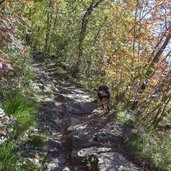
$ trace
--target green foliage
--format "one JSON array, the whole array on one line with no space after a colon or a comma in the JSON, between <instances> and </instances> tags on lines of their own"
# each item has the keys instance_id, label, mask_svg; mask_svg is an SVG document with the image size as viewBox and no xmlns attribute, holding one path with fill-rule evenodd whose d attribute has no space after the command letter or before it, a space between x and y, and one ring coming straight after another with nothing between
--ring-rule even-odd
<instances>
[{"instance_id":1,"label":"green foliage","mask_svg":"<svg viewBox=\"0 0 171 171\"><path fill-rule=\"evenodd\" d=\"M0 146L0 170L3 171L13 171L17 170L17 164L20 159L21 159L20 155L16 154L14 156L14 151L15 147L14 142L8 142L8 143L2 146Z\"/></svg>"},{"instance_id":2,"label":"green foliage","mask_svg":"<svg viewBox=\"0 0 171 171\"><path fill-rule=\"evenodd\" d=\"M17 149L18 144L19 140L22 136L24 136L25 131L29 129L31 125L35 124L36 118L36 106L35 106L33 101L27 97L22 95L15 91L13 92L11 91L6 94L5 99L2 103L2 107L7 115L12 115L16 118L19 123L18 125L14 126L13 125L14 131L14 135L11 135L12 140L8 141L8 139L5 145L4 143L0 148L1 153L0 154L0 170L4 171L11 170L18 171L23 170L23 162L24 162L21 156L20 157L20 153Z\"/></svg>"},{"instance_id":3,"label":"green foliage","mask_svg":"<svg viewBox=\"0 0 171 171\"><path fill-rule=\"evenodd\" d=\"M171 138L169 134L170 133L164 134L161 132L152 131L149 133L144 133L140 135L137 135L136 138L128 142L127 146L128 150L132 150L132 152L136 157L136 158L140 160L144 160L148 162L149 163L153 163L159 170L163 170L170 171L171 167L171 163L170 165L171 159Z\"/></svg>"},{"instance_id":4,"label":"green foliage","mask_svg":"<svg viewBox=\"0 0 171 171\"><path fill-rule=\"evenodd\" d=\"M24 171L29 169L27 168L34 170L39 170L41 165L40 163L32 163L31 161L27 160L21 156L20 152L16 151L16 142L12 141L11 141L2 146L0 146L0 152L1 150L0 157L0 170L3 171Z\"/></svg>"},{"instance_id":5,"label":"green foliage","mask_svg":"<svg viewBox=\"0 0 171 171\"><path fill-rule=\"evenodd\" d=\"M33 134L35 135L31 135L30 140L31 141L33 145L38 146L42 146L44 143L44 137L40 136L41 135Z\"/></svg>"}]
</instances>

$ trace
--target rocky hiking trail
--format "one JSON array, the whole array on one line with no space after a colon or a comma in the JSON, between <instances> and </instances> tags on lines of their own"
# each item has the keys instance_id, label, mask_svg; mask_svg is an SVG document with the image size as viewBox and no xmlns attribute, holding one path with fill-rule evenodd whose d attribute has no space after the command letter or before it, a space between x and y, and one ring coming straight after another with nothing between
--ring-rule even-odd
<instances>
[{"instance_id":1,"label":"rocky hiking trail","mask_svg":"<svg viewBox=\"0 0 171 171\"><path fill-rule=\"evenodd\" d=\"M29 159L33 164L40 163L41 165L41 171L119 171L138 171L143 170L129 159L129 156L122 150L123 136L126 134L130 133L130 129L117 121L115 121L113 112L109 113L100 110L95 103L92 102L93 98L77 84L67 77L65 73L59 73L56 68L56 65L45 65L45 62L37 60L33 63L33 69L35 73L35 78L33 83L33 87L37 95L34 97L39 105L39 118L37 126L32 131L35 136L31 141L35 140L32 150L29 147ZM43 137L43 144L40 145L38 136ZM37 142L37 147L34 146Z\"/></svg>"}]
</instances>

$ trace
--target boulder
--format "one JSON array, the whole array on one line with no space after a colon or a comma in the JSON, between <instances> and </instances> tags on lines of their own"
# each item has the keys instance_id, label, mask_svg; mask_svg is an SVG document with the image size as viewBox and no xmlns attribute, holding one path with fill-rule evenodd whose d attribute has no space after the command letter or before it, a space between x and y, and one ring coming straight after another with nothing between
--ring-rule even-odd
<instances>
[{"instance_id":1,"label":"boulder","mask_svg":"<svg viewBox=\"0 0 171 171\"><path fill-rule=\"evenodd\" d=\"M133 163L130 161L120 153L115 151L111 148L89 147L91 148L86 148L79 150L73 151L71 156L72 158L72 163L76 166L81 166L81 165L85 166L89 164L90 166L88 167L96 167L92 165L98 165L96 166L98 171L140 171L141 169ZM92 159L93 156L93 161Z\"/></svg>"}]
</instances>

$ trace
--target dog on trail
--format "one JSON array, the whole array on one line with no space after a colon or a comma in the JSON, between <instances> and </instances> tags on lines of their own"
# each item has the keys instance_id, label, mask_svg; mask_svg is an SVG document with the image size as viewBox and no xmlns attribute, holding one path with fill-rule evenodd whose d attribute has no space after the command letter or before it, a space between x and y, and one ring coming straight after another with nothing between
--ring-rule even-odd
<instances>
[{"instance_id":1,"label":"dog on trail","mask_svg":"<svg viewBox=\"0 0 171 171\"><path fill-rule=\"evenodd\" d=\"M98 90L97 88L97 97L100 105L102 109L108 108L107 109L108 113L110 109L109 108L110 93L109 88L107 86L103 85L102 86L99 86Z\"/></svg>"}]
</instances>

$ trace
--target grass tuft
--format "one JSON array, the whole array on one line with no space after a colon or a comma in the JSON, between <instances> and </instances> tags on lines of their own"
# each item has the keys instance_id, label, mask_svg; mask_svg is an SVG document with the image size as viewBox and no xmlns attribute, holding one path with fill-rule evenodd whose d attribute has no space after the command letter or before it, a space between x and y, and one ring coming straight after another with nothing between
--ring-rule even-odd
<instances>
[{"instance_id":1,"label":"grass tuft","mask_svg":"<svg viewBox=\"0 0 171 171\"><path fill-rule=\"evenodd\" d=\"M28 129L33 122L35 121L36 117L36 108L33 101L30 99L20 94L13 94L7 97L2 103L2 107L7 115L11 115L15 117L20 124L20 126L24 128L24 129Z\"/></svg>"},{"instance_id":2,"label":"grass tuft","mask_svg":"<svg viewBox=\"0 0 171 171\"><path fill-rule=\"evenodd\" d=\"M35 122L37 117L36 113L36 106L35 106L33 101L25 96L18 93L12 92L11 93L7 95L5 99L2 103L1 105L4 110L6 115L11 115L15 118L16 118L19 123L17 126L11 125L14 129L13 135L10 136L10 139L7 140L6 143L0 146L0 171L20 171L22 170L23 160L21 156L19 151L17 149L19 148L18 144L22 143L20 139L23 135Z\"/></svg>"}]
</instances>

